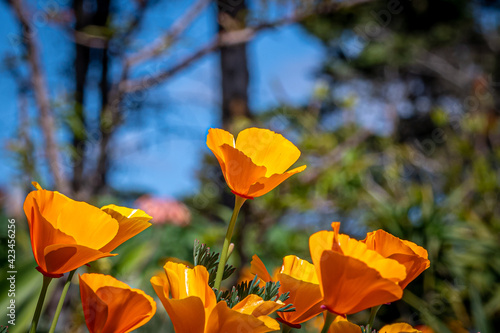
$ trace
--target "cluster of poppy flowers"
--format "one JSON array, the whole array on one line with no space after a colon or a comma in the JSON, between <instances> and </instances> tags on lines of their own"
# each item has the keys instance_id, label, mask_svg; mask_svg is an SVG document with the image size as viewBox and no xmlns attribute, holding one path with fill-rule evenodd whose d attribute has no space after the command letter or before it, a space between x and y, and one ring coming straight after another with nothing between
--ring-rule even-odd
<instances>
[{"instance_id":1,"label":"cluster of poppy flowers","mask_svg":"<svg viewBox=\"0 0 500 333\"><path fill-rule=\"evenodd\" d=\"M230 241L239 210L245 201L266 194L289 177L304 170L305 166L286 171L299 158L300 152L292 143L279 134L264 129L250 128L239 133L236 141L230 133L220 129L209 129L207 144L217 158L228 186L235 195L235 210L229 225L220 259L214 288L209 284L210 274L204 265L189 267L182 263L167 262L162 273L151 278L151 284L169 316L176 332L267 332L300 328L301 324L323 313L326 321L322 332L361 332L361 327L347 321L346 316L401 299L406 286L430 265L426 250L411 242L400 239L382 230L368 233L364 240L359 241L339 233L340 223L332 223L332 231L321 231L310 236L309 245L312 263L294 256L286 256L280 269L272 276L258 257L254 255L250 272L261 281L262 288L278 282L280 297L264 298L259 294L248 294L231 304L219 297L220 284L227 259ZM109 205L100 209L83 202L74 201L60 193L45 190L35 183L36 190L28 194L24 206L29 225L32 249L39 270L44 276L44 289L51 280L100 258L114 256L111 252L122 243L149 227L151 217L142 210ZM84 274L79 276L80 292L86 324L91 333L120 333L129 332L147 323L156 312L156 302L141 290L132 288L111 276L99 274ZM400 323L382 327L380 333L420 332L407 324ZM41 296L30 331L35 332L43 301ZM295 311L279 311L291 307ZM371 330L371 321L366 329Z\"/></svg>"}]
</instances>

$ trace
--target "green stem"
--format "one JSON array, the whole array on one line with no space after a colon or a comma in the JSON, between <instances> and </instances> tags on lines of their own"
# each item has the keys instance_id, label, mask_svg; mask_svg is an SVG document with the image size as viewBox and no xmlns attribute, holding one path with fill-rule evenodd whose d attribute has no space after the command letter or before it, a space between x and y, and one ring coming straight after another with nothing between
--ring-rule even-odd
<instances>
[{"instance_id":1,"label":"green stem","mask_svg":"<svg viewBox=\"0 0 500 333\"><path fill-rule=\"evenodd\" d=\"M41 313L44 301L47 291L49 285L52 279L51 277L48 277L44 275L43 278L42 288L39 296L35 312L33 318L33 319L29 333L35 333Z\"/></svg>"},{"instance_id":2,"label":"green stem","mask_svg":"<svg viewBox=\"0 0 500 333\"><path fill-rule=\"evenodd\" d=\"M333 321L334 321L336 317L337 316L332 313L328 311L327 310L327 314L325 320L324 325L321 331L321 333L327 333Z\"/></svg>"},{"instance_id":3,"label":"green stem","mask_svg":"<svg viewBox=\"0 0 500 333\"><path fill-rule=\"evenodd\" d=\"M379 306L372 307L368 323L366 327L366 332L371 332L376 315L381 306L382 305L377 305Z\"/></svg>"},{"instance_id":4,"label":"green stem","mask_svg":"<svg viewBox=\"0 0 500 333\"><path fill-rule=\"evenodd\" d=\"M288 333L292 331L292 328L289 326L283 323L282 322L281 328L281 332L284 333Z\"/></svg>"},{"instance_id":5,"label":"green stem","mask_svg":"<svg viewBox=\"0 0 500 333\"><path fill-rule=\"evenodd\" d=\"M49 333L54 333L56 328L59 317L63 306L66 295L69 289L70 284L74 274L76 271L76 269L69 273L58 303L54 317L50 328Z\"/></svg>"},{"instance_id":6,"label":"green stem","mask_svg":"<svg viewBox=\"0 0 500 333\"><path fill-rule=\"evenodd\" d=\"M239 196L235 194L235 204L233 212L226 234L220 258L218 267L214 287L219 290L222 281L225 265L227 261L228 255L228 250L233 232L235 225L235 223L241 207L246 200L246 199Z\"/></svg>"}]
</instances>

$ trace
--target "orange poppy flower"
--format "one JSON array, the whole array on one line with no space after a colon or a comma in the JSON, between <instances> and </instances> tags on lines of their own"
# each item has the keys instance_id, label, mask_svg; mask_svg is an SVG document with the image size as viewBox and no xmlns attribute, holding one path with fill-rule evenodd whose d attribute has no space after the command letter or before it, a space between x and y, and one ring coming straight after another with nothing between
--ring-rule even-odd
<instances>
[{"instance_id":1,"label":"orange poppy flower","mask_svg":"<svg viewBox=\"0 0 500 333\"><path fill-rule=\"evenodd\" d=\"M141 290L131 288L126 284L108 275L96 274L84 274L79 276L80 286L80 290L85 320L90 333L105 333L109 332L118 333L125 333L130 332L145 324L152 318L156 311L156 303L153 298L146 294Z\"/></svg>"},{"instance_id":2,"label":"orange poppy flower","mask_svg":"<svg viewBox=\"0 0 500 333\"><path fill-rule=\"evenodd\" d=\"M150 281L170 317L176 332L208 333L245 331L258 332L267 332L279 330L279 323L267 316L285 305L278 301L265 301L257 295L249 295L232 308L228 307L225 301L216 302L215 294L208 284L209 274L204 266L198 266L190 268L180 263L167 262L164 267L165 273L154 276Z\"/></svg>"},{"instance_id":3,"label":"orange poppy flower","mask_svg":"<svg viewBox=\"0 0 500 333\"><path fill-rule=\"evenodd\" d=\"M417 329L414 328L410 325L406 323L395 323L397 324L386 325L378 332L381 333L423 333Z\"/></svg>"},{"instance_id":4,"label":"orange poppy flower","mask_svg":"<svg viewBox=\"0 0 500 333\"><path fill-rule=\"evenodd\" d=\"M402 297L403 291L399 284L406 278L406 268L395 260L386 258L375 251L368 249L367 245L359 241L350 238L346 235L339 233L340 222L332 223L333 232L321 231L312 235L309 240L311 256L317 273L325 308L334 314L345 315L355 313L371 307L395 301Z\"/></svg>"},{"instance_id":5,"label":"orange poppy flower","mask_svg":"<svg viewBox=\"0 0 500 333\"><path fill-rule=\"evenodd\" d=\"M37 182L32 183L38 189L29 193L24 203L24 210L29 224L31 244L34 256L38 265L37 269L45 275L51 277L58 277L83 265L103 257L116 255L109 253L119 245L151 225L148 220L152 218L142 211L113 205L105 206L102 210L83 202L75 201L60 193L42 189Z\"/></svg>"},{"instance_id":6,"label":"orange poppy flower","mask_svg":"<svg viewBox=\"0 0 500 333\"><path fill-rule=\"evenodd\" d=\"M357 325L347 321L337 321L332 323L328 331L328 333L360 333L362 332L361 327Z\"/></svg>"},{"instance_id":7,"label":"orange poppy flower","mask_svg":"<svg viewBox=\"0 0 500 333\"><path fill-rule=\"evenodd\" d=\"M404 289L412 281L426 269L430 267L430 262L428 259L428 254L426 250L412 242L406 240L402 240L382 230L378 230L373 232L368 233L366 238L362 242L366 243L368 248L376 251L386 258L394 259L406 267L407 276L404 280L400 282L400 286Z\"/></svg>"},{"instance_id":8,"label":"orange poppy flower","mask_svg":"<svg viewBox=\"0 0 500 333\"><path fill-rule=\"evenodd\" d=\"M300 324L309 320L323 311L321 307L323 298L320 289L318 280L314 266L308 262L295 256L286 256L283 260L283 264L280 271L276 273L273 280L261 260L254 254L251 264L251 272L256 275L262 280L266 282L273 281L280 281L280 293L284 293L289 292L289 297L284 304L292 304L296 311L286 312L278 312L279 321L293 328L301 328Z\"/></svg>"},{"instance_id":9,"label":"orange poppy flower","mask_svg":"<svg viewBox=\"0 0 500 333\"><path fill-rule=\"evenodd\" d=\"M217 158L226 181L233 193L247 199L252 199L266 194L291 176L304 170L306 166L302 166L289 171L285 171L300 157L300 152L296 146L281 135L267 129L249 128L240 132L236 140L231 133L221 129L210 129L207 138L207 145Z\"/></svg>"}]
</instances>

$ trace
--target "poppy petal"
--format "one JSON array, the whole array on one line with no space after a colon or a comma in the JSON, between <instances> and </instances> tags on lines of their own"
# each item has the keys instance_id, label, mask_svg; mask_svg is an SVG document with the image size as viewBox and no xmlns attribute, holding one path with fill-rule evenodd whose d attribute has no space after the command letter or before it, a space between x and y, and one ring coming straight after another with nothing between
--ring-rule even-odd
<instances>
[{"instance_id":1,"label":"poppy petal","mask_svg":"<svg viewBox=\"0 0 500 333\"><path fill-rule=\"evenodd\" d=\"M150 282L168 314L174 326L175 332L186 332L203 333L206 320L206 311L202 299L196 296L191 296L180 299L169 299L169 294L170 286L167 277L163 273L151 278ZM196 321L192 319L196 317Z\"/></svg>"},{"instance_id":2,"label":"poppy petal","mask_svg":"<svg viewBox=\"0 0 500 333\"><path fill-rule=\"evenodd\" d=\"M55 227L56 227L58 218L60 211L65 205L75 201L56 191L52 191L44 190L40 188L39 190L30 192L26 198L24 205L24 210L27 216L33 205L33 201L37 201L40 213L45 219ZM28 218L28 222L31 226L32 220L31 222Z\"/></svg>"},{"instance_id":3,"label":"poppy petal","mask_svg":"<svg viewBox=\"0 0 500 333\"><path fill-rule=\"evenodd\" d=\"M164 268L169 285L171 294L173 299L180 299L191 296L196 296L202 299L205 305L205 307L210 308L214 306L216 302L215 295L213 291L208 284L209 275L205 267L200 265L193 268L190 268L181 263L167 262L164 266Z\"/></svg>"},{"instance_id":4,"label":"poppy petal","mask_svg":"<svg viewBox=\"0 0 500 333\"><path fill-rule=\"evenodd\" d=\"M173 324L175 332L184 332L203 333L205 325L205 310L201 298L193 296L181 299L168 299L166 303L163 304Z\"/></svg>"},{"instance_id":5,"label":"poppy petal","mask_svg":"<svg viewBox=\"0 0 500 333\"><path fill-rule=\"evenodd\" d=\"M323 299L319 285L299 280L289 275L279 273L276 278L280 281L280 293L290 292L289 297L285 302L285 304L293 304L295 311L287 312L278 312L278 315L286 322L293 324L300 324L314 317L323 311L321 307Z\"/></svg>"},{"instance_id":6,"label":"poppy petal","mask_svg":"<svg viewBox=\"0 0 500 333\"><path fill-rule=\"evenodd\" d=\"M319 283L314 265L313 265L307 261L292 255L290 255L283 258L283 264L280 273L288 275L298 280L315 284Z\"/></svg>"},{"instance_id":7,"label":"poppy petal","mask_svg":"<svg viewBox=\"0 0 500 333\"><path fill-rule=\"evenodd\" d=\"M369 249L364 243L351 238L341 233L338 237L342 251L344 255L358 259L373 268L379 271L379 272L384 278L389 279L395 282L399 282L405 279L406 275L406 268L395 260L386 258L377 252Z\"/></svg>"},{"instance_id":8,"label":"poppy petal","mask_svg":"<svg viewBox=\"0 0 500 333\"><path fill-rule=\"evenodd\" d=\"M325 250L321 256L319 266L319 274L322 278L321 288L324 299L324 303L331 311L342 315L355 313L374 306L395 301L401 298L403 292L400 286L395 282L382 276L379 271L371 267L366 263L356 258L353 258L331 250Z\"/></svg>"},{"instance_id":9,"label":"poppy petal","mask_svg":"<svg viewBox=\"0 0 500 333\"><path fill-rule=\"evenodd\" d=\"M306 169L306 165L301 166L281 174L274 174L268 177L262 177L258 179L255 183L250 186L247 195L254 197L261 196L269 192L279 185L284 181L293 175L301 172Z\"/></svg>"},{"instance_id":10,"label":"poppy petal","mask_svg":"<svg viewBox=\"0 0 500 333\"><path fill-rule=\"evenodd\" d=\"M205 333L236 332L245 332L262 333L280 330L279 322L269 317L265 316L257 318L252 315L239 312L229 308L225 302L219 302L213 310L208 320Z\"/></svg>"},{"instance_id":11,"label":"poppy petal","mask_svg":"<svg viewBox=\"0 0 500 333\"><path fill-rule=\"evenodd\" d=\"M56 228L69 235L75 239L76 243L94 249L99 249L111 241L116 235L120 226L117 221L109 215L97 208L86 203L70 200L72 201L61 208L58 216Z\"/></svg>"},{"instance_id":12,"label":"poppy petal","mask_svg":"<svg viewBox=\"0 0 500 333\"><path fill-rule=\"evenodd\" d=\"M334 233L329 231L320 231L315 233L309 237L309 244L310 254L314 265L316 269L318 281L321 286L322 283L321 274L319 274L319 269L321 261L321 257L322 253L326 250L331 249L334 237Z\"/></svg>"},{"instance_id":13,"label":"poppy petal","mask_svg":"<svg viewBox=\"0 0 500 333\"><path fill-rule=\"evenodd\" d=\"M132 331L148 322L156 312L156 304L152 298L141 291L136 289L131 289L130 287L122 288L107 286L98 289L96 295L101 299L108 304L108 309L107 322L103 329L103 332L127 333Z\"/></svg>"},{"instance_id":14,"label":"poppy petal","mask_svg":"<svg viewBox=\"0 0 500 333\"><path fill-rule=\"evenodd\" d=\"M113 205L108 205L101 208L101 210L108 214L119 222L119 228L117 234L108 244L101 248L101 251L106 252L110 252L123 243L151 226L152 224L148 222L153 218L140 209L134 209Z\"/></svg>"},{"instance_id":15,"label":"poppy petal","mask_svg":"<svg viewBox=\"0 0 500 333\"><path fill-rule=\"evenodd\" d=\"M414 253L421 257L425 259L428 259L428 253L426 249L410 241L406 240L401 240L404 244L408 246ZM427 267L428 269L430 266L430 261L429 264Z\"/></svg>"},{"instance_id":16,"label":"poppy petal","mask_svg":"<svg viewBox=\"0 0 500 333\"><path fill-rule=\"evenodd\" d=\"M386 258L394 259L405 266L407 274L405 279L399 283L404 288L426 269L430 266L430 262L428 259L428 254L426 250L412 242L400 239L382 230L379 230L369 233L363 242L366 243L368 248L376 251Z\"/></svg>"},{"instance_id":17,"label":"poppy petal","mask_svg":"<svg viewBox=\"0 0 500 333\"><path fill-rule=\"evenodd\" d=\"M284 173L287 169L297 161L301 154L299 149L291 142L282 136L282 135L266 129L254 128L249 128L240 132L236 140L236 148L252 159L253 162L258 165L263 165L267 167L266 177L276 174Z\"/></svg>"},{"instance_id":18,"label":"poppy petal","mask_svg":"<svg viewBox=\"0 0 500 333\"><path fill-rule=\"evenodd\" d=\"M208 147L213 153L217 159L220 165L222 171L224 171L226 162L224 155L221 150L220 147L225 144L226 144L234 148L235 144L234 136L230 133L224 130L220 129L210 128L207 137L206 143Z\"/></svg>"},{"instance_id":19,"label":"poppy petal","mask_svg":"<svg viewBox=\"0 0 500 333\"><path fill-rule=\"evenodd\" d=\"M266 174L266 167L254 164L250 158L240 151L224 143L220 148L225 160L225 168L223 171L228 186L234 191L240 194L246 195L251 185Z\"/></svg>"},{"instance_id":20,"label":"poppy petal","mask_svg":"<svg viewBox=\"0 0 500 333\"><path fill-rule=\"evenodd\" d=\"M90 333L100 333L105 325L107 320L108 310L107 304L95 295L95 291L92 287L88 285L86 281L79 276L80 293L81 297L83 310L86 324Z\"/></svg>"},{"instance_id":21,"label":"poppy petal","mask_svg":"<svg viewBox=\"0 0 500 333\"><path fill-rule=\"evenodd\" d=\"M24 208L29 224L31 245L34 256L37 263L42 269L44 271L48 273L54 273L48 271L45 256L45 248L50 245L56 243L75 244L76 242L74 238L62 232L54 227L41 213L38 203L33 195L30 193L27 197L24 204Z\"/></svg>"},{"instance_id":22,"label":"poppy petal","mask_svg":"<svg viewBox=\"0 0 500 333\"><path fill-rule=\"evenodd\" d=\"M104 332L127 333L147 323L152 317L156 311L156 303L152 298L141 290L132 288L126 284L108 275L96 274L84 274L80 277L80 282L92 290L90 293L86 289L86 299L82 298L84 307L94 306L101 307L104 303L106 306L106 311L105 316L96 309L94 309L94 313L85 312L86 318L86 322L96 318L98 322L87 326L92 326L96 330L91 330L91 333ZM102 315L105 319L105 322L99 319ZM87 319L89 315L94 318ZM81 288L82 296L83 292Z\"/></svg>"},{"instance_id":23,"label":"poppy petal","mask_svg":"<svg viewBox=\"0 0 500 333\"><path fill-rule=\"evenodd\" d=\"M208 134L206 143L208 147L214 154L218 158L223 158L223 154L220 149L221 146L225 144L235 147L235 143L234 136L230 133L222 129L210 128Z\"/></svg>"},{"instance_id":24,"label":"poppy petal","mask_svg":"<svg viewBox=\"0 0 500 333\"><path fill-rule=\"evenodd\" d=\"M250 272L255 275L260 279L265 282L269 282L272 281L272 278L268 271L263 263L257 255L253 255L252 258Z\"/></svg>"},{"instance_id":25,"label":"poppy petal","mask_svg":"<svg viewBox=\"0 0 500 333\"><path fill-rule=\"evenodd\" d=\"M63 274L78 268L88 263L104 257L116 256L117 254L106 253L77 244L56 244L47 246L44 250L45 256L44 254L46 266L42 268L47 272L53 274Z\"/></svg>"},{"instance_id":26,"label":"poppy petal","mask_svg":"<svg viewBox=\"0 0 500 333\"><path fill-rule=\"evenodd\" d=\"M404 265L406 268L407 275L405 279L400 282L401 287L404 289L411 282L417 277L425 270L429 267L430 260L424 258L413 256L415 255L398 254L394 254L388 257L389 259L393 259Z\"/></svg>"},{"instance_id":27,"label":"poppy petal","mask_svg":"<svg viewBox=\"0 0 500 333\"><path fill-rule=\"evenodd\" d=\"M241 313L250 314L256 317L266 316L274 312L285 305L280 301L265 301L260 297L254 294L250 294L232 308L232 310L237 311Z\"/></svg>"},{"instance_id":28,"label":"poppy petal","mask_svg":"<svg viewBox=\"0 0 500 333\"><path fill-rule=\"evenodd\" d=\"M338 321L340 322L336 322L332 323L328 331L328 333L361 333L362 331L360 327L360 326L354 324L347 321Z\"/></svg>"}]
</instances>

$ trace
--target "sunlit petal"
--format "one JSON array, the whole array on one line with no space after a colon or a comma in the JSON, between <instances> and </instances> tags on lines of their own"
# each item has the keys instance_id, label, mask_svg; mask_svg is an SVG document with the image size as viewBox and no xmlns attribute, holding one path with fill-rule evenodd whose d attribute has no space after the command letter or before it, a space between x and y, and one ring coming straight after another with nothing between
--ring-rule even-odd
<instances>
[{"instance_id":1,"label":"sunlit petal","mask_svg":"<svg viewBox=\"0 0 500 333\"><path fill-rule=\"evenodd\" d=\"M360 260L370 267L378 271L383 278L391 280L395 282L399 282L405 279L406 275L406 268L395 260L389 259L384 257L377 252L369 249L364 243L351 238L343 234L339 236L340 246L344 255Z\"/></svg>"},{"instance_id":2,"label":"sunlit petal","mask_svg":"<svg viewBox=\"0 0 500 333\"><path fill-rule=\"evenodd\" d=\"M59 214L56 227L63 232L73 237L78 244L95 249L100 249L112 240L117 234L119 227L118 222L109 215L105 213L98 208L83 202L73 201L62 207Z\"/></svg>"},{"instance_id":3,"label":"sunlit petal","mask_svg":"<svg viewBox=\"0 0 500 333\"><path fill-rule=\"evenodd\" d=\"M220 146L220 150L224 157L225 163L225 167L224 174L228 185L231 189L239 194L247 195L250 186L256 182L260 178L264 176L266 172L266 167L254 164L250 158L240 151L226 144Z\"/></svg>"},{"instance_id":4,"label":"sunlit petal","mask_svg":"<svg viewBox=\"0 0 500 333\"><path fill-rule=\"evenodd\" d=\"M260 297L256 295L253 294L249 295L233 307L232 310L237 311L241 313L250 314L256 317L269 315L274 312L280 308L284 305L282 302L278 301L277 302L273 301L265 301Z\"/></svg>"},{"instance_id":5,"label":"sunlit petal","mask_svg":"<svg viewBox=\"0 0 500 333\"><path fill-rule=\"evenodd\" d=\"M283 257L283 264L280 273L288 275L298 280L315 284L319 283L314 265L305 260L299 258L295 256L290 256Z\"/></svg>"},{"instance_id":6,"label":"sunlit petal","mask_svg":"<svg viewBox=\"0 0 500 333\"><path fill-rule=\"evenodd\" d=\"M204 266L197 266L193 268L190 268L181 263L167 262L164 266L164 268L170 288L170 292L173 299L181 299L190 296L195 296L199 297L203 300L206 307L212 307L216 304L215 295L212 290L208 285L209 274Z\"/></svg>"},{"instance_id":7,"label":"sunlit petal","mask_svg":"<svg viewBox=\"0 0 500 333\"><path fill-rule=\"evenodd\" d=\"M229 308L224 301L218 303L210 315L205 332L208 333L233 332L246 332L261 333L275 331L280 329L279 323L275 320L267 316L257 317L250 314L242 313Z\"/></svg>"},{"instance_id":8,"label":"sunlit petal","mask_svg":"<svg viewBox=\"0 0 500 333\"><path fill-rule=\"evenodd\" d=\"M347 321L338 321L340 322L336 322L332 323L328 331L328 333L361 333L362 331L360 327L360 326L354 324Z\"/></svg>"},{"instance_id":9,"label":"sunlit petal","mask_svg":"<svg viewBox=\"0 0 500 333\"><path fill-rule=\"evenodd\" d=\"M103 211L118 221L119 227L117 234L111 241L101 248L101 251L106 252L110 252L123 243L151 226L152 224L148 222L153 218L140 209L134 209L112 205L108 205L101 208L102 212Z\"/></svg>"},{"instance_id":10,"label":"sunlit petal","mask_svg":"<svg viewBox=\"0 0 500 333\"><path fill-rule=\"evenodd\" d=\"M278 274L277 277L280 282L280 293L290 292L289 297L285 302L285 304L293 304L295 311L287 312L279 312L278 315L286 322L293 324L300 324L314 317L323 311L321 307L323 298L318 284L307 282L293 278L292 276L285 274Z\"/></svg>"},{"instance_id":11,"label":"sunlit petal","mask_svg":"<svg viewBox=\"0 0 500 333\"><path fill-rule=\"evenodd\" d=\"M404 288L427 268L430 267L430 262L428 259L428 254L426 250L412 242L400 239L382 230L376 230L378 231L368 233L364 241L367 245L368 248L376 251L386 258L394 259L406 267L406 278L399 284Z\"/></svg>"},{"instance_id":12,"label":"sunlit petal","mask_svg":"<svg viewBox=\"0 0 500 333\"><path fill-rule=\"evenodd\" d=\"M292 143L281 135L270 130L257 128L249 128L240 132L236 140L236 148L252 159L255 164L266 166L267 170L266 177L269 177L274 174L280 174L284 172L297 161L301 154L298 148Z\"/></svg>"},{"instance_id":13,"label":"sunlit petal","mask_svg":"<svg viewBox=\"0 0 500 333\"><path fill-rule=\"evenodd\" d=\"M258 179L255 183L251 185L248 191L248 195L252 197L256 197L261 196L269 192L293 175L301 172L306 169L306 165L303 165L287 172L280 174L274 174L268 177L262 177Z\"/></svg>"},{"instance_id":14,"label":"sunlit petal","mask_svg":"<svg viewBox=\"0 0 500 333\"><path fill-rule=\"evenodd\" d=\"M366 263L358 259L347 256L332 250L325 250L320 259L319 272L322 282L322 292L324 299L324 303L330 311L343 315L355 313L374 306L395 301L402 297L402 288L395 282L382 276L379 271L371 267Z\"/></svg>"},{"instance_id":15,"label":"sunlit petal","mask_svg":"<svg viewBox=\"0 0 500 333\"><path fill-rule=\"evenodd\" d=\"M234 138L232 134L224 130L220 129L210 128L208 134L206 143L208 147L214 154L217 158L223 159L224 156L221 151L220 147L225 144L229 145L233 147L235 146Z\"/></svg>"}]
</instances>

